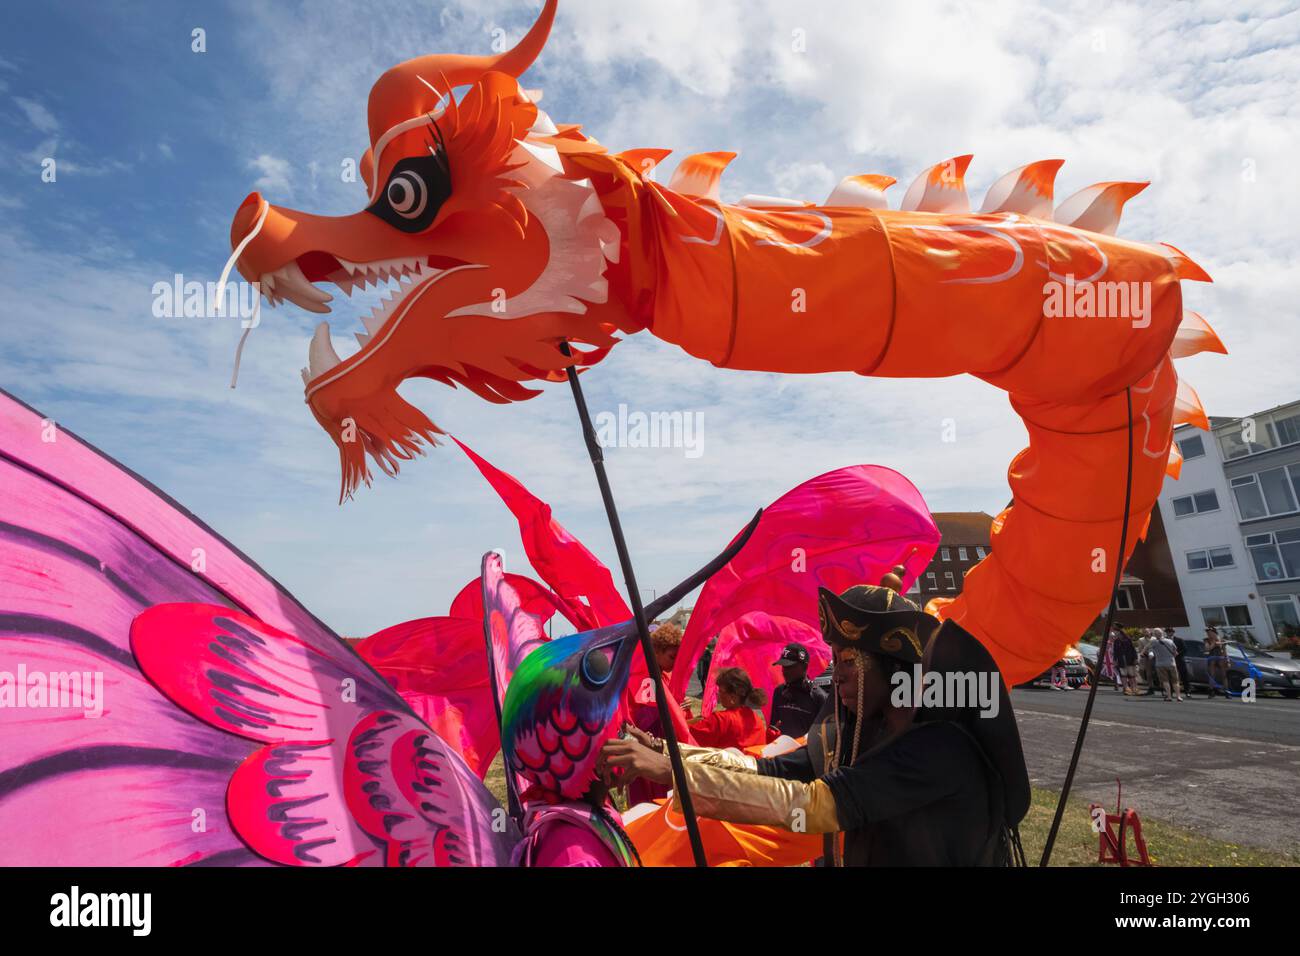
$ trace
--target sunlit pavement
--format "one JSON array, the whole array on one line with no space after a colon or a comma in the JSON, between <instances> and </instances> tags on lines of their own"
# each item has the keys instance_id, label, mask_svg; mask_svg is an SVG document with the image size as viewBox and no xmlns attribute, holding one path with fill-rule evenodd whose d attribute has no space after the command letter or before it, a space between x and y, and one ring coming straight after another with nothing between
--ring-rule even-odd
<instances>
[{"instance_id":1,"label":"sunlit pavement","mask_svg":"<svg viewBox=\"0 0 1300 956\"><path fill-rule=\"evenodd\" d=\"M1140 814L1184 825L1221 839L1300 852L1300 822L1290 813L1300 775L1300 700L1261 698L1247 704L1239 700L1206 700L1203 693L1182 702L1164 702L1159 695L1126 699L1107 686L1099 691L1072 794L1114 809L1117 776L1123 781L1123 804L1136 808ZM1088 692L1034 688L1014 690L1012 696L1033 784L1058 790L1063 782Z\"/></svg>"}]
</instances>

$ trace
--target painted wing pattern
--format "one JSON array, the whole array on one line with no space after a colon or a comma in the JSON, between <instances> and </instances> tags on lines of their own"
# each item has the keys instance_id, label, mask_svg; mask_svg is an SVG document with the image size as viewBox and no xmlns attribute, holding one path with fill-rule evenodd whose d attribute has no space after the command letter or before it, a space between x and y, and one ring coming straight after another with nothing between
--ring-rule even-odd
<instances>
[{"instance_id":1,"label":"painted wing pattern","mask_svg":"<svg viewBox=\"0 0 1300 956\"><path fill-rule=\"evenodd\" d=\"M0 833L0 865L505 864L517 836L493 798L465 765L356 654L259 568L170 499L87 444L7 395L0 394Z\"/></svg>"}]
</instances>

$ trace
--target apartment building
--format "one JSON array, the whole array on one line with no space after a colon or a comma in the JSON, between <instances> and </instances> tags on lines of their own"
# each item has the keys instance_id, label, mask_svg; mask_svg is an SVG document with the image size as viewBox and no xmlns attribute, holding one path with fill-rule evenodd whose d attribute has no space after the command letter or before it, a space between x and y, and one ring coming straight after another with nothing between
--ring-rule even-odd
<instances>
[{"instance_id":1,"label":"apartment building","mask_svg":"<svg viewBox=\"0 0 1300 956\"><path fill-rule=\"evenodd\" d=\"M1208 623L1268 645L1300 630L1300 401L1241 418L1211 418L1211 432L1181 425L1174 434L1184 460L1180 481L1166 480L1159 503L1186 608L1190 636L1199 636Z\"/></svg>"}]
</instances>

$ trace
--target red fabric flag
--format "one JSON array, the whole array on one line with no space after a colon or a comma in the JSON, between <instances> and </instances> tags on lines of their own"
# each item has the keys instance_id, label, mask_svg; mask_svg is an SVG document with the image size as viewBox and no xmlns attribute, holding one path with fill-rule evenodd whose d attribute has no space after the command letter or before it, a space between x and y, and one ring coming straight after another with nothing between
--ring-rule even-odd
<instances>
[{"instance_id":1,"label":"red fabric flag","mask_svg":"<svg viewBox=\"0 0 1300 956\"><path fill-rule=\"evenodd\" d=\"M578 540L553 518L551 506L537 498L514 477L498 469L452 436L518 520L524 550L535 571L570 607L579 620L569 617L579 632L629 619L633 615L615 586L609 569Z\"/></svg>"}]
</instances>

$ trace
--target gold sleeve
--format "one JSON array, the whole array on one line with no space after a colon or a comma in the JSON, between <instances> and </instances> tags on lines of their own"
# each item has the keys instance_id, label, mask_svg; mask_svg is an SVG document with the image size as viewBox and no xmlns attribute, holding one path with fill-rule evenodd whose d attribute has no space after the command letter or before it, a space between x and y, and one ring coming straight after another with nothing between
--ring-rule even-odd
<instances>
[{"instance_id":1,"label":"gold sleeve","mask_svg":"<svg viewBox=\"0 0 1300 956\"><path fill-rule=\"evenodd\" d=\"M684 768L695 810L699 815L729 822L777 826L795 832L832 833L840 830L834 798L828 786L820 780L808 783L734 771L694 761L685 761ZM680 803L674 793L673 809L680 812Z\"/></svg>"},{"instance_id":2,"label":"gold sleeve","mask_svg":"<svg viewBox=\"0 0 1300 956\"><path fill-rule=\"evenodd\" d=\"M756 774L758 768L757 759L734 749L720 749L679 744L679 748L684 762L727 769L736 772Z\"/></svg>"}]
</instances>

